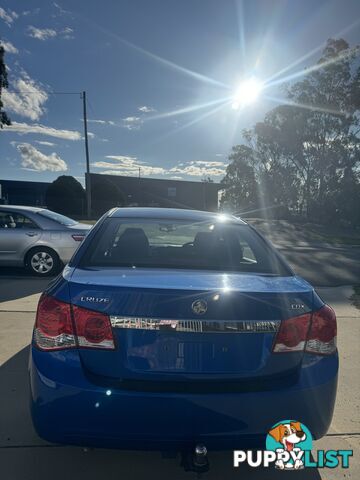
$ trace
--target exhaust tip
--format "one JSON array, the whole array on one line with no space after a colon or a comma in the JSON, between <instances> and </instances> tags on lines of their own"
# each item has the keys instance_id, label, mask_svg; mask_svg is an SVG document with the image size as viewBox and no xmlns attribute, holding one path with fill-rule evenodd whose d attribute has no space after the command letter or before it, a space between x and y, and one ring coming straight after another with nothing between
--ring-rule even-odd
<instances>
[{"instance_id":1,"label":"exhaust tip","mask_svg":"<svg viewBox=\"0 0 360 480\"><path fill-rule=\"evenodd\" d=\"M195 472L199 474L209 471L209 462L207 454L208 452L206 446L202 444L197 444L193 450L183 450L181 453L181 461L180 465L184 468L185 471L190 471Z\"/></svg>"},{"instance_id":2,"label":"exhaust tip","mask_svg":"<svg viewBox=\"0 0 360 480\"><path fill-rule=\"evenodd\" d=\"M193 459L195 466L199 467L203 467L208 464L207 454L207 450L206 446L202 444L199 444L195 446L194 457Z\"/></svg>"},{"instance_id":3,"label":"exhaust tip","mask_svg":"<svg viewBox=\"0 0 360 480\"><path fill-rule=\"evenodd\" d=\"M195 455L200 456L206 456L207 454L207 450L206 446L202 444L197 444L195 448Z\"/></svg>"}]
</instances>

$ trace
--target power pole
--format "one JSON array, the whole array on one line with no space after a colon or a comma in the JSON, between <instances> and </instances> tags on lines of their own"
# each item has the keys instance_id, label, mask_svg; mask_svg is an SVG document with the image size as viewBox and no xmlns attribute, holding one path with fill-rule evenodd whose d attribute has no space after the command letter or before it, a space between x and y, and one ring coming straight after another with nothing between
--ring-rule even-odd
<instances>
[{"instance_id":1,"label":"power pole","mask_svg":"<svg viewBox=\"0 0 360 480\"><path fill-rule=\"evenodd\" d=\"M87 218L91 220L91 187L90 170L89 155L88 138L87 121L86 98L86 91L82 91L83 109L84 131L85 148L86 160L86 165L85 184L86 190L87 212Z\"/></svg>"}]
</instances>

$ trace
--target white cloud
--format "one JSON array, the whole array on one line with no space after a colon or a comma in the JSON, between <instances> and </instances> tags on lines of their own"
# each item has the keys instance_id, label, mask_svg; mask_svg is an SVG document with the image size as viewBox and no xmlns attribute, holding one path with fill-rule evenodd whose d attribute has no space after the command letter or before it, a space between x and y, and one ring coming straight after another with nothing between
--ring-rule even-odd
<instances>
[{"instance_id":1,"label":"white cloud","mask_svg":"<svg viewBox=\"0 0 360 480\"><path fill-rule=\"evenodd\" d=\"M68 40L75 38L73 34L74 32L73 28L68 26L60 30L56 30L53 28L40 28L32 26L29 26L27 30L28 36L43 41L56 37L59 37Z\"/></svg>"},{"instance_id":2,"label":"white cloud","mask_svg":"<svg viewBox=\"0 0 360 480\"><path fill-rule=\"evenodd\" d=\"M143 106L138 107L138 111L142 112L143 113L149 113L157 111L153 108L145 105Z\"/></svg>"},{"instance_id":3,"label":"white cloud","mask_svg":"<svg viewBox=\"0 0 360 480\"><path fill-rule=\"evenodd\" d=\"M99 173L104 174L111 175L134 176L138 176L139 171L137 166L137 168L136 168L132 170L118 170L120 169L114 170L104 170ZM141 169L141 175L145 176L156 175L162 175L166 173L164 169L160 167L142 166Z\"/></svg>"},{"instance_id":4,"label":"white cloud","mask_svg":"<svg viewBox=\"0 0 360 480\"><path fill-rule=\"evenodd\" d=\"M214 168L203 168L189 165L183 168L173 167L175 168L170 169L170 172L177 173L179 173L190 176L218 176L225 175L225 170L218 169Z\"/></svg>"},{"instance_id":5,"label":"white cloud","mask_svg":"<svg viewBox=\"0 0 360 480\"><path fill-rule=\"evenodd\" d=\"M40 10L40 7L36 7L38 8L35 8L31 10L25 10L21 12L21 15L24 16L35 15L39 14Z\"/></svg>"},{"instance_id":6,"label":"white cloud","mask_svg":"<svg viewBox=\"0 0 360 480\"><path fill-rule=\"evenodd\" d=\"M166 170L162 167L148 165L143 162L138 161L137 157L126 156L120 155L109 155L105 157L110 160L114 160L113 162L105 161L100 161L92 163L92 166L96 168L105 169L99 173L105 174L118 175L133 176L137 176L139 172L139 167L141 170L141 174L146 176L151 175L162 175L166 174Z\"/></svg>"},{"instance_id":7,"label":"white cloud","mask_svg":"<svg viewBox=\"0 0 360 480\"><path fill-rule=\"evenodd\" d=\"M81 140L82 137L79 131L57 129L40 124L35 124L19 123L14 121L11 126L6 126L3 128L3 132L15 132L21 134L40 134L66 140L73 140L71 141Z\"/></svg>"},{"instance_id":8,"label":"white cloud","mask_svg":"<svg viewBox=\"0 0 360 480\"><path fill-rule=\"evenodd\" d=\"M128 176L133 176L133 175L128 173L122 172L118 170L104 170L96 173L107 175L111 175Z\"/></svg>"},{"instance_id":9,"label":"white cloud","mask_svg":"<svg viewBox=\"0 0 360 480\"><path fill-rule=\"evenodd\" d=\"M71 15L71 12L62 8L58 3L54 2L53 1L53 6L57 9L59 16Z\"/></svg>"},{"instance_id":10,"label":"white cloud","mask_svg":"<svg viewBox=\"0 0 360 480\"><path fill-rule=\"evenodd\" d=\"M20 143L16 147L20 154L22 159L21 164L23 168L38 171L47 171L58 172L67 170L67 166L66 162L62 159L54 152L49 155L44 154L28 143Z\"/></svg>"},{"instance_id":11,"label":"white cloud","mask_svg":"<svg viewBox=\"0 0 360 480\"><path fill-rule=\"evenodd\" d=\"M228 165L223 162L219 161L190 161L192 162L188 162L192 165L198 165L206 167L225 167Z\"/></svg>"},{"instance_id":12,"label":"white cloud","mask_svg":"<svg viewBox=\"0 0 360 480\"><path fill-rule=\"evenodd\" d=\"M130 116L123 119L123 127L128 129L129 130L134 130L139 129L143 121L140 117L132 116Z\"/></svg>"},{"instance_id":13,"label":"white cloud","mask_svg":"<svg viewBox=\"0 0 360 480\"><path fill-rule=\"evenodd\" d=\"M31 78L26 72L22 72L21 77L13 82L13 88L22 93L16 93L5 90L2 92L5 109L9 111L32 120L38 120L44 112L44 105L48 98L48 95L41 85Z\"/></svg>"},{"instance_id":14,"label":"white cloud","mask_svg":"<svg viewBox=\"0 0 360 480\"><path fill-rule=\"evenodd\" d=\"M92 167L102 169L101 173L109 175L115 175L138 176L140 167L142 176L154 175L168 175L175 180L183 180L183 175L191 177L204 177L210 176L215 177L224 176L226 165L222 162L213 162L202 160L193 161L179 164L169 169L155 165L149 165L141 161L134 157L123 155L107 155L105 161L100 161L92 163Z\"/></svg>"},{"instance_id":15,"label":"white cloud","mask_svg":"<svg viewBox=\"0 0 360 480\"><path fill-rule=\"evenodd\" d=\"M50 147L56 146L56 144L51 142L45 141L36 141L34 142L40 145L47 146L52 146Z\"/></svg>"},{"instance_id":16,"label":"white cloud","mask_svg":"<svg viewBox=\"0 0 360 480\"><path fill-rule=\"evenodd\" d=\"M103 124L107 124L107 121L106 120L96 119L88 119L87 122L90 123Z\"/></svg>"},{"instance_id":17,"label":"white cloud","mask_svg":"<svg viewBox=\"0 0 360 480\"><path fill-rule=\"evenodd\" d=\"M199 161L192 161L185 164L180 164L170 169L170 172L175 173L179 173L184 175L200 177L207 176L224 176L226 172L225 170L226 166L223 162Z\"/></svg>"},{"instance_id":18,"label":"white cloud","mask_svg":"<svg viewBox=\"0 0 360 480\"><path fill-rule=\"evenodd\" d=\"M153 176L151 175L169 176L173 179L182 180L183 176L194 177L203 177L212 176L217 177L225 175L225 170L226 166L223 162L193 161L180 163L169 169L156 165L150 165L145 162L141 161L136 157L120 155L107 155L105 161L99 161L92 163L92 167L103 170L98 173L113 175L138 176L140 167L142 176Z\"/></svg>"},{"instance_id":19,"label":"white cloud","mask_svg":"<svg viewBox=\"0 0 360 480\"><path fill-rule=\"evenodd\" d=\"M122 164L132 165L133 164L136 162L139 163L143 163L139 161L138 162L137 157L128 156L118 155L107 155L106 158L113 160L115 160Z\"/></svg>"},{"instance_id":20,"label":"white cloud","mask_svg":"<svg viewBox=\"0 0 360 480\"><path fill-rule=\"evenodd\" d=\"M215 156L218 157L222 157L225 156L221 153L216 153Z\"/></svg>"},{"instance_id":21,"label":"white cloud","mask_svg":"<svg viewBox=\"0 0 360 480\"><path fill-rule=\"evenodd\" d=\"M18 54L19 52L18 50L11 42L7 41L2 41L1 39L0 43L4 48L6 53L13 54Z\"/></svg>"},{"instance_id":22,"label":"white cloud","mask_svg":"<svg viewBox=\"0 0 360 480\"><path fill-rule=\"evenodd\" d=\"M38 28L33 26L29 26L27 30L28 32L28 36L39 40L44 41L50 38L56 37L57 35L57 31L51 28Z\"/></svg>"},{"instance_id":23,"label":"white cloud","mask_svg":"<svg viewBox=\"0 0 360 480\"><path fill-rule=\"evenodd\" d=\"M90 123L96 124L105 125L115 126L117 124L114 121L101 119L87 119L87 122ZM83 121L82 117L80 120L83 122Z\"/></svg>"},{"instance_id":24,"label":"white cloud","mask_svg":"<svg viewBox=\"0 0 360 480\"><path fill-rule=\"evenodd\" d=\"M60 31L60 35L65 39L70 40L75 38L73 34L74 32L74 30L70 27L65 27L64 29Z\"/></svg>"},{"instance_id":25,"label":"white cloud","mask_svg":"<svg viewBox=\"0 0 360 480\"><path fill-rule=\"evenodd\" d=\"M0 8L0 18L10 27L14 20L15 20L18 18L18 14L16 12L9 10L7 11L1 7Z\"/></svg>"},{"instance_id":26,"label":"white cloud","mask_svg":"<svg viewBox=\"0 0 360 480\"><path fill-rule=\"evenodd\" d=\"M54 7L61 13L64 13L65 11L58 3L54 2L53 3Z\"/></svg>"}]
</instances>

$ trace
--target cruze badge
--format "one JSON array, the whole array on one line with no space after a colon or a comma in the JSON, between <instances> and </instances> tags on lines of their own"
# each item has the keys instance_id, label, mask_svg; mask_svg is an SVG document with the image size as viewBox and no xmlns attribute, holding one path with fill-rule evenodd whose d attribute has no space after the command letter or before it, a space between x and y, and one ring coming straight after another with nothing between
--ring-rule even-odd
<instances>
[{"instance_id":1,"label":"cruze badge","mask_svg":"<svg viewBox=\"0 0 360 480\"><path fill-rule=\"evenodd\" d=\"M207 309L207 302L204 300L197 300L193 302L191 306L193 312L198 315L202 315L206 313Z\"/></svg>"},{"instance_id":2,"label":"cruze badge","mask_svg":"<svg viewBox=\"0 0 360 480\"><path fill-rule=\"evenodd\" d=\"M111 298L103 297L85 296L81 296L80 301L83 302L102 303L109 303Z\"/></svg>"}]
</instances>

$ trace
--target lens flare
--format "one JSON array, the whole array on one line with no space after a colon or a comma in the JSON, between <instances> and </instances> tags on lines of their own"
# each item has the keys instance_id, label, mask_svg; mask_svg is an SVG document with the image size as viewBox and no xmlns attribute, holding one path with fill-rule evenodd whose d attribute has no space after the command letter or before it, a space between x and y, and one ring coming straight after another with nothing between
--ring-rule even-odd
<instances>
[{"instance_id":1,"label":"lens flare","mask_svg":"<svg viewBox=\"0 0 360 480\"><path fill-rule=\"evenodd\" d=\"M242 107L253 103L257 100L263 89L263 84L259 80L254 77L251 77L241 83L235 93L233 99L232 108L236 110Z\"/></svg>"}]
</instances>

